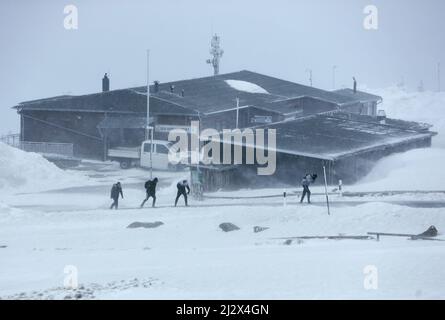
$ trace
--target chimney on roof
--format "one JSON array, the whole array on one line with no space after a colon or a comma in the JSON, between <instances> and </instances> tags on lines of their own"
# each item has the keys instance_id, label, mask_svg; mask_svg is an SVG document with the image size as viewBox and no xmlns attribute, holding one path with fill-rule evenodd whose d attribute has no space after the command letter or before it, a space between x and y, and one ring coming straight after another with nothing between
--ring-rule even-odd
<instances>
[{"instance_id":1,"label":"chimney on roof","mask_svg":"<svg viewBox=\"0 0 445 320\"><path fill-rule=\"evenodd\" d=\"M154 81L154 91L155 93L159 92L159 81Z\"/></svg>"},{"instance_id":2,"label":"chimney on roof","mask_svg":"<svg viewBox=\"0 0 445 320\"><path fill-rule=\"evenodd\" d=\"M102 80L102 91L104 92L108 92L110 89L110 81L107 75L107 74L106 72Z\"/></svg>"},{"instance_id":3,"label":"chimney on roof","mask_svg":"<svg viewBox=\"0 0 445 320\"><path fill-rule=\"evenodd\" d=\"M354 94L357 93L357 82L355 77L353 77L353 90Z\"/></svg>"},{"instance_id":4,"label":"chimney on roof","mask_svg":"<svg viewBox=\"0 0 445 320\"><path fill-rule=\"evenodd\" d=\"M173 93L174 93L174 85L170 85L170 92Z\"/></svg>"}]
</instances>

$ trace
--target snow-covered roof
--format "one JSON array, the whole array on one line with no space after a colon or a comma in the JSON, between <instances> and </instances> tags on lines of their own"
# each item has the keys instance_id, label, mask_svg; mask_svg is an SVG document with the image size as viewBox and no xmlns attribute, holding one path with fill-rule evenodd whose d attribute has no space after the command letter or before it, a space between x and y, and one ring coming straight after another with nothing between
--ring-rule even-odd
<instances>
[{"instance_id":1,"label":"snow-covered roof","mask_svg":"<svg viewBox=\"0 0 445 320\"><path fill-rule=\"evenodd\" d=\"M112 91L76 96L63 96L24 102L16 106L17 109L34 110L41 110L87 112L126 113L125 114L146 114L146 95L132 89L121 89ZM161 96L150 96L150 111L154 114L170 114L195 115L199 113L192 108L188 108L176 102L172 99L166 99Z\"/></svg>"},{"instance_id":2,"label":"snow-covered roof","mask_svg":"<svg viewBox=\"0 0 445 320\"><path fill-rule=\"evenodd\" d=\"M156 88L154 85L150 86L150 108L155 113L175 113L180 115L199 114L203 115L220 111L232 109L236 106L236 99L240 99L240 106L248 106L265 105L269 103L302 97L310 97L341 106L355 104L354 100L339 94L307 86L249 71L242 71L200 78L161 83ZM144 112L146 105L146 86L130 88L77 96L67 96L50 98L24 102L15 107L21 109L48 110L70 110L96 112ZM279 103L273 106L279 111ZM160 107L156 107L157 103Z\"/></svg>"},{"instance_id":3,"label":"snow-covered roof","mask_svg":"<svg viewBox=\"0 0 445 320\"><path fill-rule=\"evenodd\" d=\"M434 136L435 133L424 129L414 130L386 124L382 124L377 121L363 121L358 117L354 117L347 113L337 112L309 116L304 118L256 127L267 129L276 129L276 151L282 153L333 161L360 153L388 147L415 140L420 140Z\"/></svg>"}]
</instances>

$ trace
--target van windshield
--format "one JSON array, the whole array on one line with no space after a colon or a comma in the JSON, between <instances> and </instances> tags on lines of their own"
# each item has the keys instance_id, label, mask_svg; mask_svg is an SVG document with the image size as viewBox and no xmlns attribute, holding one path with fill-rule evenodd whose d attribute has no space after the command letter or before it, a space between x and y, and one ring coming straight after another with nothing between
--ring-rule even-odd
<instances>
[{"instance_id":1,"label":"van windshield","mask_svg":"<svg viewBox=\"0 0 445 320\"><path fill-rule=\"evenodd\" d=\"M167 154L169 153L169 149L166 145L160 144L158 144L156 148L156 152L160 154Z\"/></svg>"}]
</instances>

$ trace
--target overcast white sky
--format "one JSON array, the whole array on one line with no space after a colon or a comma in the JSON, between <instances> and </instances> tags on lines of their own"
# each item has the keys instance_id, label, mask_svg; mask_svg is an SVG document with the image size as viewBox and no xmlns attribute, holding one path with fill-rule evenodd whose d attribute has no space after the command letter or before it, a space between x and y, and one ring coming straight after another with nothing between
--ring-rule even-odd
<instances>
[{"instance_id":1,"label":"overcast white sky","mask_svg":"<svg viewBox=\"0 0 445 320\"><path fill-rule=\"evenodd\" d=\"M352 76L371 87L380 88L399 82L403 78L410 89L414 90L422 79L427 89L436 90L436 70L438 61L442 61L445 76L445 1L439 0L222 0L115 1L111 0L36 0L32 1L2 0L0 4L0 134L18 131L18 117L11 107L22 101L65 94L80 94L100 91L103 72L111 73L111 89L144 85L146 80L146 48L151 50L151 78L162 81L175 80L211 75L213 69L204 62L209 56L209 44L212 33L219 33L225 53L221 62L221 73L246 69L301 83L308 84L307 68L313 69L314 86L332 90L332 66L337 65L337 87L350 86ZM364 7L370 4L376 5L379 10L379 30L371 31L363 29ZM79 14L79 30L67 30L63 27L64 5L76 4Z\"/></svg>"}]
</instances>

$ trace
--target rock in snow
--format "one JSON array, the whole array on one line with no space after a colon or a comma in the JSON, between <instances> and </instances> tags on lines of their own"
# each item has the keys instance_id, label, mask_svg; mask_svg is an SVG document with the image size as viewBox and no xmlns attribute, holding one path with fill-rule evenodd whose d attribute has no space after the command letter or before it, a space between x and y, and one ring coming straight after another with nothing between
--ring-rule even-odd
<instances>
[{"instance_id":1,"label":"rock in snow","mask_svg":"<svg viewBox=\"0 0 445 320\"><path fill-rule=\"evenodd\" d=\"M292 244L292 240L291 239L287 239L286 241L285 239L284 245L291 245Z\"/></svg>"},{"instance_id":2,"label":"rock in snow","mask_svg":"<svg viewBox=\"0 0 445 320\"><path fill-rule=\"evenodd\" d=\"M436 227L434 226L430 226L426 231L418 235L418 236L431 237L436 237L438 235L438 231Z\"/></svg>"},{"instance_id":3,"label":"rock in snow","mask_svg":"<svg viewBox=\"0 0 445 320\"><path fill-rule=\"evenodd\" d=\"M127 226L127 228L156 228L164 224L163 222L157 221L155 222L134 222Z\"/></svg>"},{"instance_id":4,"label":"rock in snow","mask_svg":"<svg viewBox=\"0 0 445 320\"><path fill-rule=\"evenodd\" d=\"M254 233L257 233L262 232L269 229L269 227L266 227L254 226Z\"/></svg>"},{"instance_id":5,"label":"rock in snow","mask_svg":"<svg viewBox=\"0 0 445 320\"><path fill-rule=\"evenodd\" d=\"M218 226L225 232L229 232L239 230L241 229L237 226L231 223L229 223L225 222L227 223L222 223Z\"/></svg>"}]
</instances>

